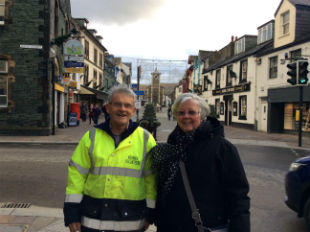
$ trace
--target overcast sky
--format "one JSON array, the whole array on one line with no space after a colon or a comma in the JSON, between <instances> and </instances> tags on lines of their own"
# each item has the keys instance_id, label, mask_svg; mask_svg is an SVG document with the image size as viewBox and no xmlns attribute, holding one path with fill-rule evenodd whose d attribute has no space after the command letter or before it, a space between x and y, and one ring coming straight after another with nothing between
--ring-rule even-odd
<instances>
[{"instance_id":1,"label":"overcast sky","mask_svg":"<svg viewBox=\"0 0 310 232\"><path fill-rule=\"evenodd\" d=\"M219 50L229 43L232 35L240 37L246 34L257 35L257 27L275 18L274 13L282 0L86 0L71 0L72 16L78 18L87 18L89 21L88 28L97 30L97 34L103 37L103 44L111 54L117 56L156 59L187 60L188 55L197 55L199 50Z\"/></svg>"}]
</instances>

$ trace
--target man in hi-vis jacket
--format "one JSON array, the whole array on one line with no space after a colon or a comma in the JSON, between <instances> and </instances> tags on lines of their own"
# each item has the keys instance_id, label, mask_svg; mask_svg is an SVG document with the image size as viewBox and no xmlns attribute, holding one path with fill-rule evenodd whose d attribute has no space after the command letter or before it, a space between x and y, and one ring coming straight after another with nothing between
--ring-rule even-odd
<instances>
[{"instance_id":1,"label":"man in hi-vis jacket","mask_svg":"<svg viewBox=\"0 0 310 232\"><path fill-rule=\"evenodd\" d=\"M110 93L107 106L107 111L110 115L110 119L85 133L74 152L68 166L68 180L64 208L65 225L70 227L70 232L125 231L137 232L146 230L152 221L152 210L155 206L156 192L155 174L151 171L151 161L147 154L150 149L156 145L153 136L144 129L140 127L130 119L134 114L136 109L134 105L135 101L135 95L133 91L123 86L113 87Z\"/></svg>"}]
</instances>

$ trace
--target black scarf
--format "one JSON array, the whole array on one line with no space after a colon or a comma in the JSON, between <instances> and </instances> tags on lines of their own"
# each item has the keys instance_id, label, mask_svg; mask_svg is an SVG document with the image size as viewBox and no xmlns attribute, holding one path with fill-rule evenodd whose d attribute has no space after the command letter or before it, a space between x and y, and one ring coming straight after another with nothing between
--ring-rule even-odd
<instances>
[{"instance_id":1,"label":"black scarf","mask_svg":"<svg viewBox=\"0 0 310 232\"><path fill-rule=\"evenodd\" d=\"M149 155L151 155L153 168L157 170L159 179L158 188L158 194L160 200L164 200L173 187L179 168L178 164L180 160L187 162L188 158L187 148L194 140L195 131L185 133L177 126L168 138L168 142L159 144L151 150Z\"/></svg>"}]
</instances>

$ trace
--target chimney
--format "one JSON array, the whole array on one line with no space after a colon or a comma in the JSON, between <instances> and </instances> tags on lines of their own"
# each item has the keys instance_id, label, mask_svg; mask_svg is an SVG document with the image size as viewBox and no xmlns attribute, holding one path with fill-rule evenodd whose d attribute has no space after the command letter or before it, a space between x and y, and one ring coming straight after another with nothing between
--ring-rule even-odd
<instances>
[{"instance_id":1,"label":"chimney","mask_svg":"<svg viewBox=\"0 0 310 232\"><path fill-rule=\"evenodd\" d=\"M231 38L231 42L235 41L234 40L234 36L232 34Z\"/></svg>"}]
</instances>

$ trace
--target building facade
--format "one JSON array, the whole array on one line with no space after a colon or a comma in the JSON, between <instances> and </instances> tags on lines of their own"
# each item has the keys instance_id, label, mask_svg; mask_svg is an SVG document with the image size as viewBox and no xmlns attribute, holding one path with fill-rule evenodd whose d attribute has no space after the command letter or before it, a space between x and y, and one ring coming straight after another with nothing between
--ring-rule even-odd
<instances>
[{"instance_id":1,"label":"building facade","mask_svg":"<svg viewBox=\"0 0 310 232\"><path fill-rule=\"evenodd\" d=\"M6 134L49 135L53 133L56 125L64 120L66 113L65 98L66 100L67 91L61 83L63 68L62 46L57 46L57 40L70 33L70 20L71 16L70 7L70 1L36 1L32 0L22 1L2 0L0 2L0 116L0 134Z\"/></svg>"}]
</instances>

